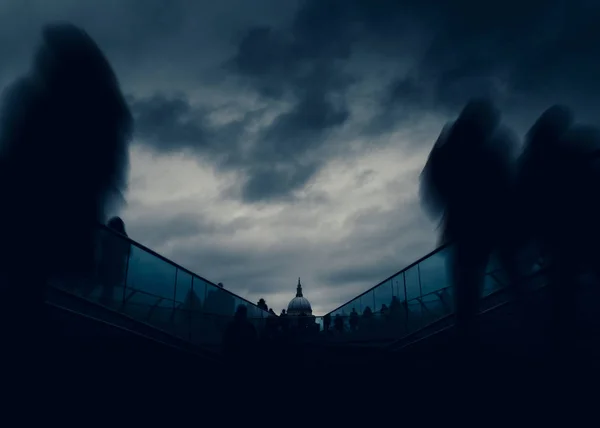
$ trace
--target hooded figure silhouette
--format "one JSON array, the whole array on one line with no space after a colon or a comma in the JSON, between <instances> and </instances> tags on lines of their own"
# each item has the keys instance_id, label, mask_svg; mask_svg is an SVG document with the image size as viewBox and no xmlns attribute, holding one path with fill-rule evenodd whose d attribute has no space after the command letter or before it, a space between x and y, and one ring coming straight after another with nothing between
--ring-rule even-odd
<instances>
[{"instance_id":1,"label":"hooded figure silhouette","mask_svg":"<svg viewBox=\"0 0 600 428\"><path fill-rule=\"evenodd\" d=\"M124 190L126 180L128 143L132 132L132 118L111 66L95 42L82 30L69 23L48 25L42 30L42 41L35 54L30 71L15 82L5 91L0 113L0 188L4 206L0 214L3 238L0 247L0 267L2 300L4 308L10 308L11 316L22 313L21 319L34 319L42 313L45 287L48 280L69 276L90 275L94 270L95 235L98 223L104 223L107 208Z\"/></svg>"},{"instance_id":2,"label":"hooded figure silhouette","mask_svg":"<svg viewBox=\"0 0 600 428\"><path fill-rule=\"evenodd\" d=\"M527 241L540 251L549 268L548 277L552 306L549 334L559 351L570 350L569 342L574 338L576 311L576 292L582 274L592 274L592 279L598 283L600 278L598 240L600 236L598 221L600 210L595 196L600 182L600 171L597 164L590 155L600 148L600 130L594 127L575 124L573 114L567 106L555 105L544 111L528 132L524 151L520 161L518 186L519 202L524 214L522 230Z\"/></svg>"},{"instance_id":3,"label":"hooded figure silhouette","mask_svg":"<svg viewBox=\"0 0 600 428\"><path fill-rule=\"evenodd\" d=\"M511 284L516 284L518 278L512 242L512 193L514 184L513 163L516 152L516 140L511 131L501 125L499 111L489 99L472 99L463 109L456 121L446 125L432 149L421 177L421 199L431 215L442 220L442 242L454 242L451 252L451 264L452 280L455 292L456 319L457 329L462 339L469 340L473 339L478 304L486 267L492 253L496 252L505 268Z\"/></svg>"}]
</instances>

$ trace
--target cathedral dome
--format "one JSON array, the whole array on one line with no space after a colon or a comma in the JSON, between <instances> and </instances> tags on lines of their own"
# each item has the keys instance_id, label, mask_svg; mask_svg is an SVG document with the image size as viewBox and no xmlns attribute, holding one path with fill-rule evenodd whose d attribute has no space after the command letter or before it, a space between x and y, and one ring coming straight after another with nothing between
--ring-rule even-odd
<instances>
[{"instance_id":1,"label":"cathedral dome","mask_svg":"<svg viewBox=\"0 0 600 428\"><path fill-rule=\"evenodd\" d=\"M298 281L296 297L295 297L289 302L287 312L288 315L299 315L303 314L306 315L312 315L312 310L310 302L303 296L302 292L302 288L299 277Z\"/></svg>"}]
</instances>

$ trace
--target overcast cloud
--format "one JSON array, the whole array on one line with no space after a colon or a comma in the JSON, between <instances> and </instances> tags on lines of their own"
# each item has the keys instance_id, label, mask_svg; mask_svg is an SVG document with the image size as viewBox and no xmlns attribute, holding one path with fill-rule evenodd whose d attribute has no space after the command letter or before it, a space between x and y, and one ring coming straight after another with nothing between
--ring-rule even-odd
<instances>
[{"instance_id":1,"label":"overcast cloud","mask_svg":"<svg viewBox=\"0 0 600 428\"><path fill-rule=\"evenodd\" d=\"M422 215L417 198L418 175L429 150L444 122L456 114L468 96L486 94L494 96L503 108L506 120L521 133L551 101L570 104L582 120L595 120L599 110L600 40L600 3L594 0L523 1L339 0L222 0L218 2L199 0L0 0L0 84L4 85L26 69L42 23L65 19L83 27L95 38L113 64L136 119L127 207L122 214L131 237L186 267L256 302L261 296L279 312L293 296L298 275L316 313L323 314L435 248L435 226Z\"/></svg>"}]
</instances>

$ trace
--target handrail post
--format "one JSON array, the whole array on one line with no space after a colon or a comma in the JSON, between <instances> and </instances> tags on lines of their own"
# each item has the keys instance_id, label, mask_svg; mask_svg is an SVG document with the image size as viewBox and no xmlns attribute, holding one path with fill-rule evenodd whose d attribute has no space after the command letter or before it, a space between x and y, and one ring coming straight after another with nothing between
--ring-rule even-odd
<instances>
[{"instance_id":1,"label":"handrail post","mask_svg":"<svg viewBox=\"0 0 600 428\"><path fill-rule=\"evenodd\" d=\"M419 295L421 299L423 296L422 289L421 278L420 267L420 263L418 264L417 265L418 278L419 286L420 293Z\"/></svg>"},{"instance_id":2,"label":"handrail post","mask_svg":"<svg viewBox=\"0 0 600 428\"><path fill-rule=\"evenodd\" d=\"M131 252L132 244L126 241L128 245L127 258L125 269L125 274L123 288L122 302L122 306L124 305L126 296L126 291L128 279L129 270L129 266L131 254ZM120 237L117 239L121 239Z\"/></svg>"},{"instance_id":3,"label":"handrail post","mask_svg":"<svg viewBox=\"0 0 600 428\"><path fill-rule=\"evenodd\" d=\"M178 272L179 270L176 266L175 268L175 277L173 293L173 309L175 308L176 294L177 288Z\"/></svg>"}]
</instances>

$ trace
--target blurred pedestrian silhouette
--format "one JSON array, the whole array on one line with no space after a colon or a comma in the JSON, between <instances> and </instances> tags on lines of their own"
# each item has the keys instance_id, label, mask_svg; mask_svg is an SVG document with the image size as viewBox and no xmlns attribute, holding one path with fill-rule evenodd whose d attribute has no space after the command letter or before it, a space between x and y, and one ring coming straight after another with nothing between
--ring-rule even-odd
<instances>
[{"instance_id":1,"label":"blurred pedestrian silhouette","mask_svg":"<svg viewBox=\"0 0 600 428\"><path fill-rule=\"evenodd\" d=\"M515 256L512 194L514 183L514 159L516 154L517 142L512 132L501 124L500 113L489 99L474 99L467 103L456 121L444 127L429 156L421 177L421 193L423 203L433 217L442 221L442 243L453 242L450 264L452 281L455 292L456 324L459 337L464 341L472 340L476 330L475 322L486 268L491 255L496 253L509 278L509 283L517 286L519 277Z\"/></svg>"},{"instance_id":2,"label":"blurred pedestrian silhouette","mask_svg":"<svg viewBox=\"0 0 600 428\"><path fill-rule=\"evenodd\" d=\"M269 341L276 339L278 332L279 325L278 318L272 308L268 310L268 316L266 320L264 335L265 339Z\"/></svg>"},{"instance_id":3,"label":"blurred pedestrian silhouette","mask_svg":"<svg viewBox=\"0 0 600 428\"><path fill-rule=\"evenodd\" d=\"M600 212L595 196L600 183L597 164L590 159L591 153L600 148L600 134L596 128L575 124L572 112L566 106L556 105L546 110L534 124L527 134L524 150L519 163L518 182L518 202L522 210L522 236L540 251L549 268L548 274L552 305L550 332L557 346L567 346L566 340L575 336L574 323L576 313L575 302L577 285L583 274L592 272L594 280L598 281L598 256L597 243L600 236L598 222Z\"/></svg>"},{"instance_id":4,"label":"blurred pedestrian silhouette","mask_svg":"<svg viewBox=\"0 0 600 428\"><path fill-rule=\"evenodd\" d=\"M247 307L244 305L238 305L233 321L227 326L223 339L223 354L231 363L248 367L252 362L256 355L258 338L256 330L252 323L247 319Z\"/></svg>"},{"instance_id":5,"label":"blurred pedestrian silhouette","mask_svg":"<svg viewBox=\"0 0 600 428\"><path fill-rule=\"evenodd\" d=\"M330 328L331 324L331 317L330 312L323 317L323 328L325 332L328 332Z\"/></svg>"},{"instance_id":6,"label":"blurred pedestrian silhouette","mask_svg":"<svg viewBox=\"0 0 600 428\"><path fill-rule=\"evenodd\" d=\"M335 314L337 315L334 318L334 328L338 333L342 333L344 330L344 321L343 317L339 314Z\"/></svg>"},{"instance_id":7,"label":"blurred pedestrian silhouette","mask_svg":"<svg viewBox=\"0 0 600 428\"><path fill-rule=\"evenodd\" d=\"M70 24L45 26L30 71L6 89L3 100L0 121L0 184L5 207L0 214L0 224L4 225L0 263L3 312L7 317L15 317L10 324L32 327L29 332L38 331L45 298L45 286L48 279L69 276L92 276L95 265L95 235L97 224L105 222L105 209L126 185L127 148L132 128L132 118L110 65L94 41L82 30Z\"/></svg>"},{"instance_id":8,"label":"blurred pedestrian silhouette","mask_svg":"<svg viewBox=\"0 0 600 428\"><path fill-rule=\"evenodd\" d=\"M359 316L355 308L352 308L349 319L349 323L351 331L356 331L358 327L359 321Z\"/></svg>"}]
</instances>

